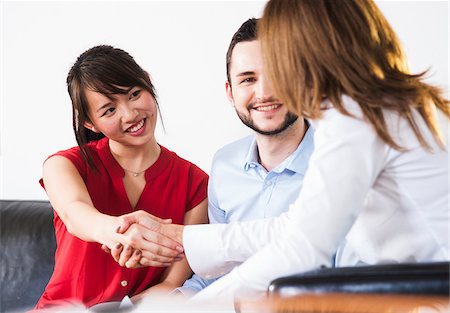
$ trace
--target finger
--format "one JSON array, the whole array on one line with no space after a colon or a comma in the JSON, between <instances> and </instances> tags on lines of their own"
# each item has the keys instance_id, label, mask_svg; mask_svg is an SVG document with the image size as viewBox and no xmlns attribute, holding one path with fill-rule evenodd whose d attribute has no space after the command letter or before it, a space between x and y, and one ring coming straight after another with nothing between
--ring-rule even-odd
<instances>
[{"instance_id":1,"label":"finger","mask_svg":"<svg viewBox=\"0 0 450 313\"><path fill-rule=\"evenodd\" d=\"M180 244L173 240L165 236L155 232L146 232L142 234L145 240L142 244L146 247L141 250L147 250L159 256L171 257L175 257L184 252L183 248Z\"/></svg>"},{"instance_id":2,"label":"finger","mask_svg":"<svg viewBox=\"0 0 450 313\"><path fill-rule=\"evenodd\" d=\"M167 257L158 255L146 250L143 250L142 253L142 257L144 257L148 260L156 262L165 263L170 263L170 264L180 260L183 259L183 255L181 256L171 257Z\"/></svg>"},{"instance_id":3,"label":"finger","mask_svg":"<svg viewBox=\"0 0 450 313\"><path fill-rule=\"evenodd\" d=\"M172 263L166 263L150 260L144 257L143 256L140 260L140 264L143 266L163 267L168 267L172 265Z\"/></svg>"},{"instance_id":4,"label":"finger","mask_svg":"<svg viewBox=\"0 0 450 313\"><path fill-rule=\"evenodd\" d=\"M128 215L124 215L119 218L120 223L116 231L117 233L122 234L126 232L131 225L137 221L133 216Z\"/></svg>"},{"instance_id":5,"label":"finger","mask_svg":"<svg viewBox=\"0 0 450 313\"><path fill-rule=\"evenodd\" d=\"M165 224L173 222L171 219L162 219L151 214L143 210L139 210L134 212L127 214L121 216L120 220L120 224L117 229L117 233L125 233L132 224L137 223L150 229L156 231L160 229L160 222Z\"/></svg>"},{"instance_id":6,"label":"finger","mask_svg":"<svg viewBox=\"0 0 450 313\"><path fill-rule=\"evenodd\" d=\"M119 266L125 266L125 264L129 259L131 256L133 252L133 250L131 246L127 245L125 245L124 248L121 253L120 256L118 263L121 265Z\"/></svg>"},{"instance_id":7,"label":"finger","mask_svg":"<svg viewBox=\"0 0 450 313\"><path fill-rule=\"evenodd\" d=\"M131 256L127 262L125 264L126 267L129 268L138 268L143 266L140 264L140 260L142 256L142 254L140 250L134 250L133 254Z\"/></svg>"},{"instance_id":8,"label":"finger","mask_svg":"<svg viewBox=\"0 0 450 313\"><path fill-rule=\"evenodd\" d=\"M123 245L121 243L117 243L111 250L111 254L115 261L118 262L120 258L121 253L123 249Z\"/></svg>"},{"instance_id":9,"label":"finger","mask_svg":"<svg viewBox=\"0 0 450 313\"><path fill-rule=\"evenodd\" d=\"M111 252L111 248L110 250L107 246L103 244L101 247L101 248L105 253L110 254Z\"/></svg>"},{"instance_id":10,"label":"finger","mask_svg":"<svg viewBox=\"0 0 450 313\"><path fill-rule=\"evenodd\" d=\"M160 228L161 222L159 221L163 220L150 214L146 212L142 211L139 212L143 212L145 213L140 213L139 219L138 219L137 223L147 228L148 229L155 231L158 231Z\"/></svg>"},{"instance_id":11,"label":"finger","mask_svg":"<svg viewBox=\"0 0 450 313\"><path fill-rule=\"evenodd\" d=\"M131 246L136 249L140 249L142 251L147 250L152 252L158 255L170 257L174 257L183 252L184 250L182 246L177 242L173 240L168 237L157 232L151 230L141 225L137 224L133 224L128 231L124 234L117 234L117 241ZM161 247L161 253L157 249L155 251L156 247Z\"/></svg>"},{"instance_id":12,"label":"finger","mask_svg":"<svg viewBox=\"0 0 450 313\"><path fill-rule=\"evenodd\" d=\"M135 213L138 218L138 220L148 218L152 219L157 222L160 223L172 223L172 219L170 218L161 218L154 215L144 210L140 209L139 210L135 212Z\"/></svg>"}]
</instances>

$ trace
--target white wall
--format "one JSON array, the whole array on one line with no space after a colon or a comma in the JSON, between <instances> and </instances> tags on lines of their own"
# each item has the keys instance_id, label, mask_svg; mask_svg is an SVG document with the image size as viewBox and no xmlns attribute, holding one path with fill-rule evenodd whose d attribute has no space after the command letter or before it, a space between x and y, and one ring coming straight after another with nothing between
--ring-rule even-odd
<instances>
[{"instance_id":1,"label":"white wall","mask_svg":"<svg viewBox=\"0 0 450 313\"><path fill-rule=\"evenodd\" d=\"M124 1L72 2L61 1L45 2L11 2L1 2L1 25L0 188L0 199L47 199L38 183L43 160L51 153L76 145L71 126L71 110L65 84L66 74L79 54L94 45L109 44L125 49L132 54L140 65L152 75L157 90L167 133L157 128L157 137L160 143L208 171L213 153L226 143L250 133L240 122L226 100L224 91L225 71L225 54L233 32L250 16L260 17L265 1L148 1L128 2ZM421 71L431 66L433 75L430 80L448 89L448 37L448 1L434 2L390 1L378 2L405 45L414 71Z\"/></svg>"}]
</instances>

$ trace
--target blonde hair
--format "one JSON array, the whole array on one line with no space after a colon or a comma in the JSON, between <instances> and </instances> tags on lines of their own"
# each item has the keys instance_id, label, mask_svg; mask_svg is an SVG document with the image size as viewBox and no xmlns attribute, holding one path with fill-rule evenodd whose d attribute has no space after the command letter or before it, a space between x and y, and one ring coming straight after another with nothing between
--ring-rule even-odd
<instances>
[{"instance_id":1,"label":"blonde hair","mask_svg":"<svg viewBox=\"0 0 450 313\"><path fill-rule=\"evenodd\" d=\"M450 113L449 101L444 98L440 89L423 82L425 73L411 74L400 42L392 28L372 0L343 0L339 1L321 0L270 0L266 5L263 16L259 24L259 31L267 73L276 93L292 112L308 118L316 119L321 117L321 104L324 98L329 99L336 109L345 114L350 115L343 106L341 98L345 94L354 99L360 106L364 114L382 140L392 147L399 150L403 149L388 132L383 114L384 109L396 111L407 120L421 145L427 149L431 149L421 133L413 115L413 109L421 115L436 141L441 148L446 147L437 120L437 109L441 110L448 119Z\"/></svg>"}]
</instances>

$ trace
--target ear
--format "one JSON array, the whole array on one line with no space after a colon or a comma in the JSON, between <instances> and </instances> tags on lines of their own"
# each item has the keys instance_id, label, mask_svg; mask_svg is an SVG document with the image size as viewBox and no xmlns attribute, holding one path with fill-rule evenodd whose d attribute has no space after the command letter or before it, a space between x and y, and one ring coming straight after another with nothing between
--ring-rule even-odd
<instances>
[{"instance_id":1,"label":"ear","mask_svg":"<svg viewBox=\"0 0 450 313\"><path fill-rule=\"evenodd\" d=\"M225 83L226 95L228 99L230 102L230 103L234 108L235 104L234 106L234 100L232 92L232 89L230 84L228 80Z\"/></svg>"},{"instance_id":2,"label":"ear","mask_svg":"<svg viewBox=\"0 0 450 313\"><path fill-rule=\"evenodd\" d=\"M87 121L83 123L83 126L88 129L96 133L100 133L100 131L98 131L94 125L90 122L87 122Z\"/></svg>"}]
</instances>

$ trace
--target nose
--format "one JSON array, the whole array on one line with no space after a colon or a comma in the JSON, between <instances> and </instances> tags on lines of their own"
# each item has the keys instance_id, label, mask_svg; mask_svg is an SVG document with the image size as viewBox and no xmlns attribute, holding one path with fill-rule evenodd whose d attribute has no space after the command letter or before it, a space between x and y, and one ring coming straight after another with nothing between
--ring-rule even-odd
<instances>
[{"instance_id":1,"label":"nose","mask_svg":"<svg viewBox=\"0 0 450 313\"><path fill-rule=\"evenodd\" d=\"M122 107L121 105L122 118L124 121L125 122L133 122L139 114L138 110L128 105L123 105Z\"/></svg>"},{"instance_id":2,"label":"nose","mask_svg":"<svg viewBox=\"0 0 450 313\"><path fill-rule=\"evenodd\" d=\"M256 89L255 93L257 102L262 102L266 101L266 99L272 98L273 94L272 87L268 80L262 74L261 76L258 80Z\"/></svg>"}]
</instances>

